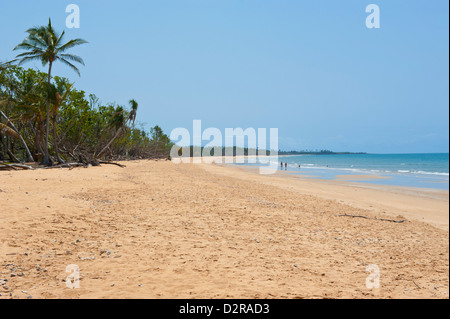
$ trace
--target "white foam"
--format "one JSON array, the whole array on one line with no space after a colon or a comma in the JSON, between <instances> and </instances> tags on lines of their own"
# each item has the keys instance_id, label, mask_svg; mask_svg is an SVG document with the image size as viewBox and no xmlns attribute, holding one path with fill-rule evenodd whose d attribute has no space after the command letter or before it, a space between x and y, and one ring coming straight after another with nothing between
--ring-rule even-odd
<instances>
[{"instance_id":1,"label":"white foam","mask_svg":"<svg viewBox=\"0 0 450 319\"><path fill-rule=\"evenodd\" d=\"M434 172L418 171L414 171L411 173L417 174L432 175L445 176L449 176L449 173L438 172Z\"/></svg>"}]
</instances>

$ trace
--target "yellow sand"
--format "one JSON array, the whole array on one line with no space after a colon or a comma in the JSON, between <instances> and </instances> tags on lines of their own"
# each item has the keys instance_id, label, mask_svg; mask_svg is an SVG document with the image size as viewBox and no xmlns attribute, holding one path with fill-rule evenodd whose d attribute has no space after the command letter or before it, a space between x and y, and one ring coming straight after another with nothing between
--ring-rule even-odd
<instances>
[{"instance_id":1,"label":"yellow sand","mask_svg":"<svg viewBox=\"0 0 450 319\"><path fill-rule=\"evenodd\" d=\"M449 207L448 192L373 186L360 187L353 183L307 180L289 174L268 176L259 175L249 170L214 165L174 164L168 161L139 161L123 163L128 166L124 169L115 166L11 172L0 172L0 298L158 298L449 298ZM76 264L81 272L80 289L66 288L66 266ZM380 289L367 289L367 266L373 264L380 268ZM372 219L338 216L344 214L364 216ZM379 220L380 218L407 221L400 223Z\"/></svg>"}]
</instances>

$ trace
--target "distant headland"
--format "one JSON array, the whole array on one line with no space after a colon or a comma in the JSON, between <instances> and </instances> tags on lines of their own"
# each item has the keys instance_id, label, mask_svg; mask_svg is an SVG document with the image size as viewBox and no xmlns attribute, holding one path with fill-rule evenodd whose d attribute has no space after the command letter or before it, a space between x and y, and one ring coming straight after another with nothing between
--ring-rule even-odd
<instances>
[{"instance_id":1,"label":"distant headland","mask_svg":"<svg viewBox=\"0 0 450 319\"><path fill-rule=\"evenodd\" d=\"M363 155L369 153L363 152L336 152L329 150L321 150L283 151L279 150L278 152L274 151L253 149L253 148L230 147L206 147L192 146L184 147L185 151L189 152L191 157L200 157L206 154L213 156L246 156L251 155L262 154L266 153L267 156L274 155L276 154L285 156L288 155ZM181 156L182 152L181 146L178 155Z\"/></svg>"},{"instance_id":2,"label":"distant headland","mask_svg":"<svg viewBox=\"0 0 450 319\"><path fill-rule=\"evenodd\" d=\"M316 151L309 150L305 150L303 151L280 151L279 150L278 155L363 155L368 154L365 152L336 152L329 150L314 150Z\"/></svg>"}]
</instances>

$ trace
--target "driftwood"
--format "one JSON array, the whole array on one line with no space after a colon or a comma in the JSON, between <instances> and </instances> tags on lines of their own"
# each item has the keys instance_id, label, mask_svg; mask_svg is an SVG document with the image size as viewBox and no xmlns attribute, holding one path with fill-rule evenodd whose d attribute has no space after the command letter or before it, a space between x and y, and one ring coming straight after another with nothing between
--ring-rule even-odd
<instances>
[{"instance_id":1,"label":"driftwood","mask_svg":"<svg viewBox=\"0 0 450 319\"><path fill-rule=\"evenodd\" d=\"M13 164L14 167L16 167L28 170L34 170L34 168L30 166L22 164Z\"/></svg>"},{"instance_id":2,"label":"driftwood","mask_svg":"<svg viewBox=\"0 0 450 319\"><path fill-rule=\"evenodd\" d=\"M403 223L407 220L395 220L387 219L371 218L364 216L356 215L352 215L344 214L342 215L338 215L338 217L347 217L358 218L362 218L370 220L377 220L390 222L397 223Z\"/></svg>"},{"instance_id":3,"label":"driftwood","mask_svg":"<svg viewBox=\"0 0 450 319\"><path fill-rule=\"evenodd\" d=\"M4 163L0 163L0 169L3 167L15 170L18 170L18 168L17 168L12 165L11 165Z\"/></svg>"},{"instance_id":4,"label":"driftwood","mask_svg":"<svg viewBox=\"0 0 450 319\"><path fill-rule=\"evenodd\" d=\"M122 168L124 168L127 166L118 163L105 161L97 160L99 164L107 164L114 165L118 166Z\"/></svg>"},{"instance_id":5,"label":"driftwood","mask_svg":"<svg viewBox=\"0 0 450 319\"><path fill-rule=\"evenodd\" d=\"M51 166L41 167L37 167L37 169L50 169L65 168L69 168L69 170L72 170L73 168L80 167L88 168L94 166L100 166L100 164L107 164L114 165L118 166L122 168L124 168L127 166L117 163L113 162L101 161L93 161L91 162L77 162L67 163ZM27 165L21 164L8 164L0 162L0 170L16 170L16 171L20 169L29 170L33 170L36 169L32 167Z\"/></svg>"},{"instance_id":6,"label":"driftwood","mask_svg":"<svg viewBox=\"0 0 450 319\"><path fill-rule=\"evenodd\" d=\"M17 169L20 168L26 170L33 170L34 168L30 166L22 164L12 164L0 163L0 169L6 168L7 169L19 170Z\"/></svg>"},{"instance_id":7,"label":"driftwood","mask_svg":"<svg viewBox=\"0 0 450 319\"><path fill-rule=\"evenodd\" d=\"M66 168L72 169L78 167L82 167L86 168L94 166L100 166L100 164L106 164L115 165L123 168L127 166L113 162L100 161L96 160L97 161L84 161L80 162L66 163L49 167L44 167L44 169Z\"/></svg>"},{"instance_id":8,"label":"driftwood","mask_svg":"<svg viewBox=\"0 0 450 319\"><path fill-rule=\"evenodd\" d=\"M76 167L86 167L87 165L83 163L63 163L65 164L61 164L49 167L45 167L44 169L64 168L68 168L72 169Z\"/></svg>"}]
</instances>

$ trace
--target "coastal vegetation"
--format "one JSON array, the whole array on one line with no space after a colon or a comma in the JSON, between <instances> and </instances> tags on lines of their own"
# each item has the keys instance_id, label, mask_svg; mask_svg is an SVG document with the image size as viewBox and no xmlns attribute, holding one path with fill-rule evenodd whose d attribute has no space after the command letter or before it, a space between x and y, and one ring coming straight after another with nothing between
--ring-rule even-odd
<instances>
[{"instance_id":1,"label":"coastal vegetation","mask_svg":"<svg viewBox=\"0 0 450 319\"><path fill-rule=\"evenodd\" d=\"M28 162L48 166L57 165L62 166L71 162L87 165L95 165L102 161L147 158L167 158L173 143L158 125L147 131L142 126L136 125L139 103L131 98L128 107L114 103L101 103L97 96L76 88L74 83L67 78L52 75L53 63L62 63L80 75L80 71L75 63L84 65L83 58L69 53L70 49L88 42L82 39L75 39L64 42L64 32L58 34L49 20L48 25L32 28L26 31L28 36L13 49L26 51L17 55L15 61L0 63L0 169L25 166L13 164ZM33 69L26 69L21 66L30 61L40 61L44 67L48 67L48 73Z\"/></svg>"}]
</instances>

